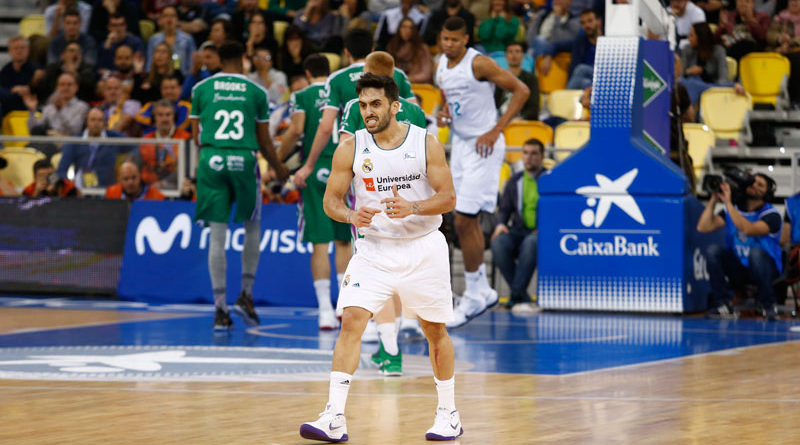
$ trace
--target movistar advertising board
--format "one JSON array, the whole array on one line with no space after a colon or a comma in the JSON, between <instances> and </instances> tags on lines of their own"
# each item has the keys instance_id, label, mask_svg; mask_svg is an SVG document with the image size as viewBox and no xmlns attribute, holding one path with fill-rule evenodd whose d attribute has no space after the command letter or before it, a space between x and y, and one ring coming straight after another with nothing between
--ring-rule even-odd
<instances>
[{"instance_id":1,"label":"movistar advertising board","mask_svg":"<svg viewBox=\"0 0 800 445\"><path fill-rule=\"evenodd\" d=\"M643 137L643 62L639 37L602 37L597 48L592 104L591 139L585 146L539 180L539 262L538 297L540 306L547 309L578 309L656 312L684 312L704 309L708 285L706 274L693 274L692 255L703 241L695 232L699 203L689 195L686 176Z\"/></svg>"},{"instance_id":2,"label":"movistar advertising board","mask_svg":"<svg viewBox=\"0 0 800 445\"><path fill-rule=\"evenodd\" d=\"M129 218L118 294L121 298L143 301L168 302L213 302L208 266L209 229L193 223L194 203L180 201L166 202L138 201L133 204ZM297 223L297 208L293 205L268 204L263 206L261 220L261 255L253 292L256 304L292 306L317 306L310 271L311 244L298 242ZM241 275L241 253L244 243L244 229L241 224L231 223L226 239L228 301L232 303L240 291Z\"/></svg>"}]
</instances>

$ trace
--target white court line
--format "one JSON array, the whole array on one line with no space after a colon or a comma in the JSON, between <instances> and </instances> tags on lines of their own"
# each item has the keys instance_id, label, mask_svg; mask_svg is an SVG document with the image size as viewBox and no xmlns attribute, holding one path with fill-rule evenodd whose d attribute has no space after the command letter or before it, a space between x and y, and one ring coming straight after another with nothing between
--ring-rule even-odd
<instances>
[{"instance_id":1,"label":"white court line","mask_svg":"<svg viewBox=\"0 0 800 445\"><path fill-rule=\"evenodd\" d=\"M509 396L478 394L468 394L458 393L458 399L499 400L536 400L569 401L641 402L664 403L770 403L793 404L800 403L800 398L771 398L767 399L749 398L689 398L667 397L626 397L604 396L553 396L519 395ZM3 391L13 390L36 391L78 391L87 392L116 391L146 393L168 393L246 395L271 396L305 396L322 397L327 396L328 392L297 392L224 390L216 389L191 389L132 387L127 388L107 387L71 387L38 385L36 386L20 386L2 387ZM350 391L349 397L361 397L392 396L400 398L433 398L437 396L434 392L422 394L413 393L405 394L377 394L373 392L362 393Z\"/></svg>"}]
</instances>

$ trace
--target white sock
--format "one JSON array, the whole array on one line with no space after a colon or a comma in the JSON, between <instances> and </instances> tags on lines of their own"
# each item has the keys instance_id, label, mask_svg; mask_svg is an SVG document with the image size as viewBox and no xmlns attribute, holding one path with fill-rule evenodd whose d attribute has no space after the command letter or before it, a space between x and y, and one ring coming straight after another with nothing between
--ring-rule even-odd
<instances>
[{"instance_id":1,"label":"white sock","mask_svg":"<svg viewBox=\"0 0 800 445\"><path fill-rule=\"evenodd\" d=\"M379 338L383 345L385 351L390 355L397 355L399 351L399 347L397 341L397 332L396 325L393 321L388 323L382 323L377 325L377 327Z\"/></svg>"},{"instance_id":2,"label":"white sock","mask_svg":"<svg viewBox=\"0 0 800 445\"><path fill-rule=\"evenodd\" d=\"M486 272L485 263L481 263L478 269L479 277L479 287L485 290L489 290L492 288L489 284Z\"/></svg>"},{"instance_id":3,"label":"white sock","mask_svg":"<svg viewBox=\"0 0 800 445\"><path fill-rule=\"evenodd\" d=\"M465 270L464 274L465 278L465 293L479 298L482 288L480 284L480 274L479 269L473 272L469 272Z\"/></svg>"},{"instance_id":4,"label":"white sock","mask_svg":"<svg viewBox=\"0 0 800 445\"><path fill-rule=\"evenodd\" d=\"M396 328L396 330L398 333L402 325L402 317L396 317L395 322Z\"/></svg>"},{"instance_id":5,"label":"white sock","mask_svg":"<svg viewBox=\"0 0 800 445\"><path fill-rule=\"evenodd\" d=\"M333 371L330 375L329 399L328 404L330 406L330 410L335 414L344 413L349 389L352 378L352 375L346 373Z\"/></svg>"},{"instance_id":6,"label":"white sock","mask_svg":"<svg viewBox=\"0 0 800 445\"><path fill-rule=\"evenodd\" d=\"M438 404L437 408L446 408L450 412L455 411L454 393L455 381L454 376L447 380L439 380L434 376L438 397Z\"/></svg>"},{"instance_id":7,"label":"white sock","mask_svg":"<svg viewBox=\"0 0 800 445\"><path fill-rule=\"evenodd\" d=\"M330 279L320 279L313 282L320 312L333 310L331 301L330 286Z\"/></svg>"},{"instance_id":8,"label":"white sock","mask_svg":"<svg viewBox=\"0 0 800 445\"><path fill-rule=\"evenodd\" d=\"M343 280L344 280L344 274L342 273L337 273L337 285L340 289L341 288Z\"/></svg>"}]
</instances>

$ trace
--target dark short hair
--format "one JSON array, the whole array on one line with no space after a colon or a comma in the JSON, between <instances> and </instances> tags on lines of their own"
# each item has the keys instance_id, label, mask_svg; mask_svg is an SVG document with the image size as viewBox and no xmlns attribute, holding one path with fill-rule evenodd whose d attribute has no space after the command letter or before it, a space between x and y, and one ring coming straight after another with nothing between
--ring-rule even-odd
<instances>
[{"instance_id":1,"label":"dark short hair","mask_svg":"<svg viewBox=\"0 0 800 445\"><path fill-rule=\"evenodd\" d=\"M33 170L34 176L38 170L49 168L54 168L50 160L46 159L40 159L33 164Z\"/></svg>"},{"instance_id":2,"label":"dark short hair","mask_svg":"<svg viewBox=\"0 0 800 445\"><path fill-rule=\"evenodd\" d=\"M581 11L580 16L582 16L588 14L592 14L597 18L599 18L597 11L591 8L586 8Z\"/></svg>"},{"instance_id":3,"label":"dark short hair","mask_svg":"<svg viewBox=\"0 0 800 445\"><path fill-rule=\"evenodd\" d=\"M222 44L218 51L220 58L223 63L228 62L235 62L240 61L245 52L244 47L241 42L229 40Z\"/></svg>"},{"instance_id":4,"label":"dark short hair","mask_svg":"<svg viewBox=\"0 0 800 445\"><path fill-rule=\"evenodd\" d=\"M127 22L126 17L122 14L120 12L116 12L112 14L110 14L108 19L109 23L112 19L120 19L120 18L126 21L127 24Z\"/></svg>"},{"instance_id":5,"label":"dark short hair","mask_svg":"<svg viewBox=\"0 0 800 445\"><path fill-rule=\"evenodd\" d=\"M330 73L330 66L328 58L320 54L311 54L304 59L303 66L304 70L308 70L312 77L319 77L328 76Z\"/></svg>"},{"instance_id":6,"label":"dark short hair","mask_svg":"<svg viewBox=\"0 0 800 445\"><path fill-rule=\"evenodd\" d=\"M80 14L77 9L73 8L69 8L64 12L63 17L64 19L68 16L74 16L78 17L79 21L82 21Z\"/></svg>"},{"instance_id":7,"label":"dark short hair","mask_svg":"<svg viewBox=\"0 0 800 445\"><path fill-rule=\"evenodd\" d=\"M179 84L177 85L181 85L181 81L180 77L176 74L167 74L162 77L161 82L159 85L159 87L167 80L174 80Z\"/></svg>"},{"instance_id":8,"label":"dark short hair","mask_svg":"<svg viewBox=\"0 0 800 445\"><path fill-rule=\"evenodd\" d=\"M372 33L364 29L357 28L348 32L345 37L344 42L345 47L354 59L361 59L366 57L373 49L373 37Z\"/></svg>"},{"instance_id":9,"label":"dark short hair","mask_svg":"<svg viewBox=\"0 0 800 445\"><path fill-rule=\"evenodd\" d=\"M527 140L526 140L523 145L531 145L539 147L540 151L540 155L544 153L544 145L539 139L535 138L531 138Z\"/></svg>"},{"instance_id":10,"label":"dark short hair","mask_svg":"<svg viewBox=\"0 0 800 445\"><path fill-rule=\"evenodd\" d=\"M466 33L467 27L466 23L462 17L456 16L452 16L448 18L444 21L443 29L450 31L461 31Z\"/></svg>"},{"instance_id":11,"label":"dark short hair","mask_svg":"<svg viewBox=\"0 0 800 445\"><path fill-rule=\"evenodd\" d=\"M356 93L360 95L360 92L364 89L369 88L382 89L386 97L392 102L399 101L399 96L398 87L395 81L391 77L383 75L379 75L371 73L364 73L360 79L356 82Z\"/></svg>"},{"instance_id":12,"label":"dark short hair","mask_svg":"<svg viewBox=\"0 0 800 445\"><path fill-rule=\"evenodd\" d=\"M226 37L230 37L233 31L233 29L231 21L225 18L219 17L214 19L213 19L210 25L209 26L209 30L214 25L217 23L221 23L225 32L226 36Z\"/></svg>"},{"instance_id":13,"label":"dark short hair","mask_svg":"<svg viewBox=\"0 0 800 445\"><path fill-rule=\"evenodd\" d=\"M526 52L528 48L526 43L525 42L521 42L513 41L506 45L505 50L509 50L507 49L513 46L519 46L524 54Z\"/></svg>"}]
</instances>

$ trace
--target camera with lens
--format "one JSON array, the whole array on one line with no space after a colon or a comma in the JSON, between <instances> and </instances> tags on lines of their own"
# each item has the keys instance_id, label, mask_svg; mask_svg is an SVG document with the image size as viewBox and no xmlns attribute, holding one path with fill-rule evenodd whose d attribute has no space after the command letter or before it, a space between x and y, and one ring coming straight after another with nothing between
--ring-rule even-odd
<instances>
[{"instance_id":1,"label":"camera with lens","mask_svg":"<svg viewBox=\"0 0 800 445\"><path fill-rule=\"evenodd\" d=\"M702 186L703 190L710 194L721 193L721 185L723 181L730 185L732 201L737 202L744 198L746 189L755 182L755 176L749 172L737 167L728 167L723 170L723 175L719 175L709 174L704 176ZM776 187L775 181L770 178L764 176L768 183L768 189L764 200L771 201Z\"/></svg>"}]
</instances>

